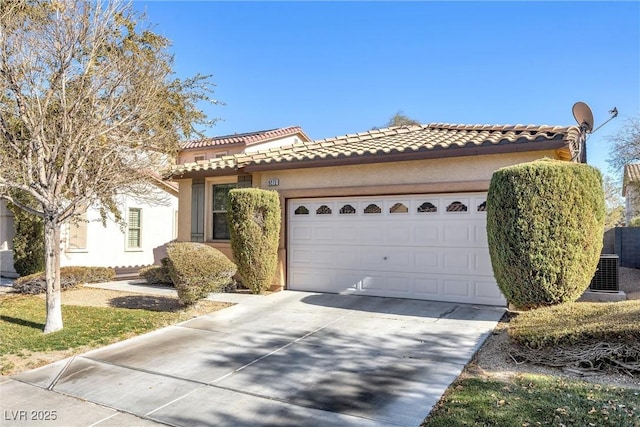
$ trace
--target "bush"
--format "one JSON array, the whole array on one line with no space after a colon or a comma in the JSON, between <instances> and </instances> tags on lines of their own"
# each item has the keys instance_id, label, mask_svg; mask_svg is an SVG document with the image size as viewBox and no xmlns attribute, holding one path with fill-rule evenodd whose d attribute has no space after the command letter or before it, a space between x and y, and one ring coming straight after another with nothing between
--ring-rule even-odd
<instances>
[{"instance_id":1,"label":"bush","mask_svg":"<svg viewBox=\"0 0 640 427\"><path fill-rule=\"evenodd\" d=\"M167 248L168 258L167 264L170 277L177 291L180 302L184 305L190 305L205 297L212 292L219 292L232 282L232 278L237 270L236 265L232 262L220 251L204 244L189 242L170 243Z\"/></svg>"},{"instance_id":2,"label":"bush","mask_svg":"<svg viewBox=\"0 0 640 427\"><path fill-rule=\"evenodd\" d=\"M231 244L234 257L237 264L242 281L253 293L261 293L268 289L272 283L277 269L279 236L281 221L279 197L276 192L252 188L231 190L229 194L229 220Z\"/></svg>"},{"instance_id":3,"label":"bush","mask_svg":"<svg viewBox=\"0 0 640 427\"><path fill-rule=\"evenodd\" d=\"M45 266L44 233L44 224L41 218L25 211L10 203L8 206L14 215L15 233L13 240L13 258L14 268L20 276L24 276L36 273L44 270ZM36 205L32 197L23 193L13 195L17 200L29 206Z\"/></svg>"},{"instance_id":4,"label":"bush","mask_svg":"<svg viewBox=\"0 0 640 427\"><path fill-rule=\"evenodd\" d=\"M143 268L139 270L139 274L148 284L152 284L167 285L174 286L169 273L168 258L166 257L161 259L161 265L154 265Z\"/></svg>"},{"instance_id":5,"label":"bush","mask_svg":"<svg viewBox=\"0 0 640 427\"><path fill-rule=\"evenodd\" d=\"M98 283L110 281L115 279L115 273L114 269L105 267L82 267L70 266L60 268L60 280L61 290L72 288L84 283ZM25 294L38 294L46 292L46 276L43 271L22 277L15 280L12 287L18 292Z\"/></svg>"},{"instance_id":6,"label":"bush","mask_svg":"<svg viewBox=\"0 0 640 427\"><path fill-rule=\"evenodd\" d=\"M499 287L509 303L524 309L576 300L587 288L595 272L602 247L605 210L601 176L599 170L587 165L545 159L501 169L494 173L491 180L487 201L487 233L493 272Z\"/></svg>"}]
</instances>

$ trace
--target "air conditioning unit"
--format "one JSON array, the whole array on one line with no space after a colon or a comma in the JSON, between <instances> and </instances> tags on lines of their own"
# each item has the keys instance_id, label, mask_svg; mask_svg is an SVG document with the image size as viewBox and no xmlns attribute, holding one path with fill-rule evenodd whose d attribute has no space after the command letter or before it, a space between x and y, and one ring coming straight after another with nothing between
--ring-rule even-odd
<instances>
[{"instance_id":1,"label":"air conditioning unit","mask_svg":"<svg viewBox=\"0 0 640 427\"><path fill-rule=\"evenodd\" d=\"M600 257L597 269L594 276L591 281L589 288L592 291L617 292L619 291L619 256L612 254L602 254Z\"/></svg>"}]
</instances>

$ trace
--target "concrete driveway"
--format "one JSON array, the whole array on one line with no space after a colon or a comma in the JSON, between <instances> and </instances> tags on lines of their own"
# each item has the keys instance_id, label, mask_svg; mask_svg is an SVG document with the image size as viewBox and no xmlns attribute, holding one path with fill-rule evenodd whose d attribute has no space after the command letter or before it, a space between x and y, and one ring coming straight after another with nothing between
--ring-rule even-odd
<instances>
[{"instance_id":1,"label":"concrete driveway","mask_svg":"<svg viewBox=\"0 0 640 427\"><path fill-rule=\"evenodd\" d=\"M236 306L40 368L3 379L0 385L3 425L56 425L71 426L152 425L156 422L177 426L418 426L494 327L504 308L411 300L284 291L270 296L251 296ZM36 420L47 415L55 411L55 420Z\"/></svg>"}]
</instances>

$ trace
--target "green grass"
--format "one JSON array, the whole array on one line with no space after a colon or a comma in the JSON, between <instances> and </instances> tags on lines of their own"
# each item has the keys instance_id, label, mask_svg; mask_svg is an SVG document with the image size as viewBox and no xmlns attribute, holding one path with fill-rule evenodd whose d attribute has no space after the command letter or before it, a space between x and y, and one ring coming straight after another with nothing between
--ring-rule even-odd
<instances>
[{"instance_id":1,"label":"green grass","mask_svg":"<svg viewBox=\"0 0 640 427\"><path fill-rule=\"evenodd\" d=\"M519 426L629 426L636 427L640 426L640 390L629 389L565 380L558 377L550 376L524 374L506 382L476 378L460 379L453 383L437 407L421 427L484 426L506 427Z\"/></svg>"},{"instance_id":2,"label":"green grass","mask_svg":"<svg viewBox=\"0 0 640 427\"><path fill-rule=\"evenodd\" d=\"M187 318L189 314L185 311L165 312L137 309L76 306L62 306L64 326L62 330L48 334L43 334L46 313L44 300L38 296L23 295L0 298L0 335L2 343L0 347L0 357L11 354L26 356L32 353L74 349L88 346L93 347L107 344L150 331ZM13 367L3 359L0 372L5 373Z\"/></svg>"}]
</instances>

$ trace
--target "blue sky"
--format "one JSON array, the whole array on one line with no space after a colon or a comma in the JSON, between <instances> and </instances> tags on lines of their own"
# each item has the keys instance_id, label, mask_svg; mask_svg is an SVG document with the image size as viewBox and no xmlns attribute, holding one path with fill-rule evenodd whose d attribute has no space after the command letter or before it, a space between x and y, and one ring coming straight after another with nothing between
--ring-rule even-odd
<instances>
[{"instance_id":1,"label":"blue sky","mask_svg":"<svg viewBox=\"0 0 640 427\"><path fill-rule=\"evenodd\" d=\"M313 139L359 132L382 125L399 110L423 123L574 125L571 107L577 101L587 102L594 112L596 127L609 118L608 111L616 105L621 114L588 139L588 162L608 173L609 135L618 132L627 117L640 114L640 2L291 2L135 1L135 8L145 11L156 32L172 40L176 75L212 74L217 87L215 96L227 105L205 109L209 116L224 119L205 133L211 136L298 125Z\"/></svg>"}]
</instances>

